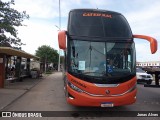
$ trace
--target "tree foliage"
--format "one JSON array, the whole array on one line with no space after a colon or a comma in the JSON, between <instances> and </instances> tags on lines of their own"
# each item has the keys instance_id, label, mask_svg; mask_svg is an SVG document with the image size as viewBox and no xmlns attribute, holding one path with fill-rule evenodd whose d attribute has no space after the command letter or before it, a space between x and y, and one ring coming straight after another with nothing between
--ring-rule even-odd
<instances>
[{"instance_id":1,"label":"tree foliage","mask_svg":"<svg viewBox=\"0 0 160 120\"><path fill-rule=\"evenodd\" d=\"M49 46L45 45L40 46L42 47L38 47L38 50L36 50L36 56L40 57L41 61L43 62L47 61L45 62L52 63L56 63L57 65L58 61L58 55L59 57L57 50L55 50Z\"/></svg>"},{"instance_id":2,"label":"tree foliage","mask_svg":"<svg viewBox=\"0 0 160 120\"><path fill-rule=\"evenodd\" d=\"M0 46L1 46L6 43L12 44L18 46L20 46L24 44L22 43L20 37L19 39L17 35L18 33L18 29L17 31L16 27L23 26L22 23L24 19L29 19L29 15L27 15L25 11L21 12L19 12L16 10L10 7L13 5L15 5L14 0L12 0L8 2L3 2L0 0ZM10 35L6 35L6 33L10 33Z\"/></svg>"}]
</instances>

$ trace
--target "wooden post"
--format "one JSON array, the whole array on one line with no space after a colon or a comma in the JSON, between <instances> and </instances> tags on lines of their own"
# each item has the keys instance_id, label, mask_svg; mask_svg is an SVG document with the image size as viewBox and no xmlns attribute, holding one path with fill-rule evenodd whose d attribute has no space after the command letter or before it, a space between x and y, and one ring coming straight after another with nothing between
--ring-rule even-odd
<instances>
[{"instance_id":1,"label":"wooden post","mask_svg":"<svg viewBox=\"0 0 160 120\"><path fill-rule=\"evenodd\" d=\"M27 68L26 66L27 70L27 75L30 75L30 58L27 58Z\"/></svg>"},{"instance_id":2,"label":"wooden post","mask_svg":"<svg viewBox=\"0 0 160 120\"><path fill-rule=\"evenodd\" d=\"M9 77L7 75L9 74L8 71L9 73L8 61L8 57L9 56L5 55L5 74L6 72L5 77L5 78Z\"/></svg>"},{"instance_id":3,"label":"wooden post","mask_svg":"<svg viewBox=\"0 0 160 120\"><path fill-rule=\"evenodd\" d=\"M5 55L4 54L0 54L0 88L4 88L4 84L5 76Z\"/></svg>"},{"instance_id":4,"label":"wooden post","mask_svg":"<svg viewBox=\"0 0 160 120\"><path fill-rule=\"evenodd\" d=\"M23 81L20 79L21 71L21 57L18 57L17 55L17 59L15 67L15 77L19 78L18 79L18 81Z\"/></svg>"}]
</instances>

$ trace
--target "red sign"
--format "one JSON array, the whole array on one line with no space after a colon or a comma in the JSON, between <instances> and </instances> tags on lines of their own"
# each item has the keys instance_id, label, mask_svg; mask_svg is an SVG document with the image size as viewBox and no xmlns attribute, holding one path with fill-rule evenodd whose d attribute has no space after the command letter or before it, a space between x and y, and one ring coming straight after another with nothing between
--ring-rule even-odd
<instances>
[{"instance_id":1,"label":"red sign","mask_svg":"<svg viewBox=\"0 0 160 120\"><path fill-rule=\"evenodd\" d=\"M112 18L112 15L103 13L95 13L89 12L87 13L83 13L84 18L85 17L89 16L87 17L98 17L96 16L101 17Z\"/></svg>"}]
</instances>

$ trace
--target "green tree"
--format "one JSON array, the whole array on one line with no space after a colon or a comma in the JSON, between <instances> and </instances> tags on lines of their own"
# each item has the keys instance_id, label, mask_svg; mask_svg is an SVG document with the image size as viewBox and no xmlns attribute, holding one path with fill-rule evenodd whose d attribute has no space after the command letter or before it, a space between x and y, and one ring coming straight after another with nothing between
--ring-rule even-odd
<instances>
[{"instance_id":1,"label":"green tree","mask_svg":"<svg viewBox=\"0 0 160 120\"><path fill-rule=\"evenodd\" d=\"M20 37L19 39L17 35L18 33L18 29L17 31L16 27L23 26L22 23L24 19L29 19L29 14L28 16L24 10L22 13L12 8L11 9L11 5L15 5L14 0L12 0L8 2L3 2L0 0L0 46L4 46L4 44L7 44L5 43L12 45L10 44L18 46L20 46L24 44L22 43ZM11 37L6 36L6 32L8 34L9 32L10 36Z\"/></svg>"},{"instance_id":2,"label":"green tree","mask_svg":"<svg viewBox=\"0 0 160 120\"><path fill-rule=\"evenodd\" d=\"M58 58L59 54L58 54L57 50L54 49L49 46L45 45L40 46L42 47L38 47L38 50L36 50L36 56L40 57L41 62L45 63L45 62L49 63L53 63L57 65L58 63Z\"/></svg>"}]
</instances>

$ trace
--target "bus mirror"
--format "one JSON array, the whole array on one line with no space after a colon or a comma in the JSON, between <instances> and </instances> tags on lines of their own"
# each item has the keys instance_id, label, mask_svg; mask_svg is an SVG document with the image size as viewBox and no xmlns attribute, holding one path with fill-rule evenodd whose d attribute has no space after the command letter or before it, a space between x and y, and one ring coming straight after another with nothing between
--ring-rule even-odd
<instances>
[{"instance_id":1,"label":"bus mirror","mask_svg":"<svg viewBox=\"0 0 160 120\"><path fill-rule=\"evenodd\" d=\"M141 35L133 35L133 38L137 38L144 39L150 42L150 46L151 52L153 55L157 50L157 40L149 36Z\"/></svg>"},{"instance_id":2,"label":"bus mirror","mask_svg":"<svg viewBox=\"0 0 160 120\"><path fill-rule=\"evenodd\" d=\"M66 48L66 31L63 30L59 32L58 35L59 48L65 50Z\"/></svg>"}]
</instances>

